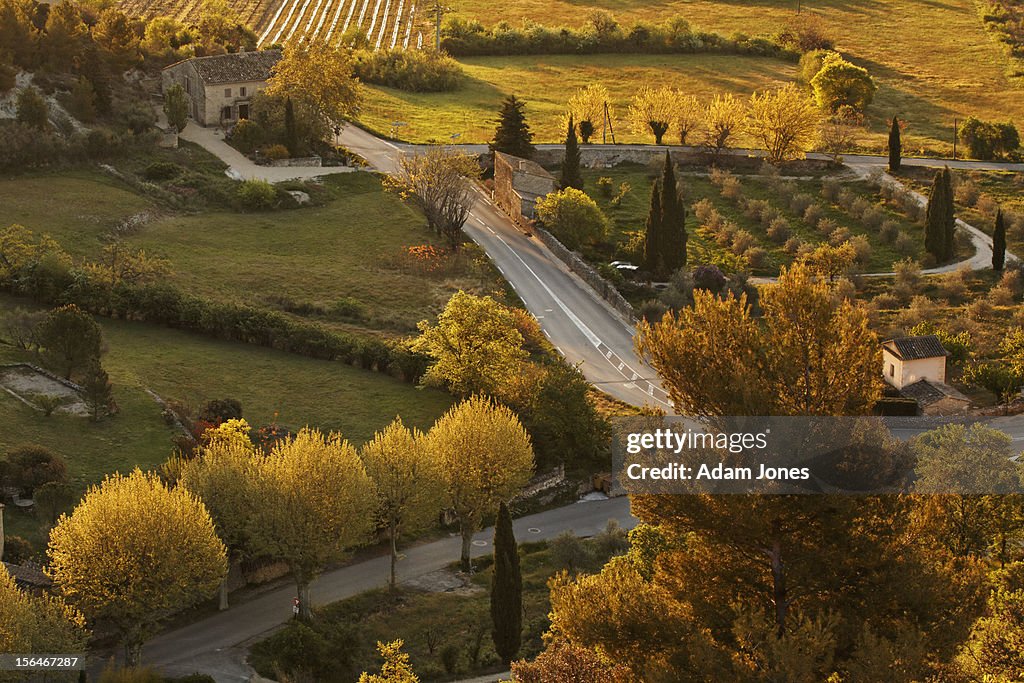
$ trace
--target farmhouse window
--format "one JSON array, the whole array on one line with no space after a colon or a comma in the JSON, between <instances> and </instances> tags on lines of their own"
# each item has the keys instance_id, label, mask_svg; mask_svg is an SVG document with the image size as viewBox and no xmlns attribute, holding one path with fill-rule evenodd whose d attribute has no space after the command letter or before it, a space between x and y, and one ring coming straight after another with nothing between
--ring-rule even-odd
<instances>
[{"instance_id":1,"label":"farmhouse window","mask_svg":"<svg viewBox=\"0 0 1024 683\"><path fill-rule=\"evenodd\" d=\"M191 82L191 78L187 76L186 75L185 81L185 85L186 93L191 94L192 92Z\"/></svg>"},{"instance_id":2,"label":"farmhouse window","mask_svg":"<svg viewBox=\"0 0 1024 683\"><path fill-rule=\"evenodd\" d=\"M225 98L230 98L232 95L232 89L230 88L225 88L224 93Z\"/></svg>"},{"instance_id":3,"label":"farmhouse window","mask_svg":"<svg viewBox=\"0 0 1024 683\"><path fill-rule=\"evenodd\" d=\"M247 95L247 88L243 86L244 87L240 87L240 97L246 97Z\"/></svg>"},{"instance_id":4,"label":"farmhouse window","mask_svg":"<svg viewBox=\"0 0 1024 683\"><path fill-rule=\"evenodd\" d=\"M227 106L222 108L222 119L227 120L232 119L232 108L229 106Z\"/></svg>"}]
</instances>

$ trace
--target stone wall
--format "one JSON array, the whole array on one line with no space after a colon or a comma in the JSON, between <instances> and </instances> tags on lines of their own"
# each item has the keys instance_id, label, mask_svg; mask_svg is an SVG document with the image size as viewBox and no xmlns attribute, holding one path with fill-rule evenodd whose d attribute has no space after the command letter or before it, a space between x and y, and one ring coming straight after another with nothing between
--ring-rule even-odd
<instances>
[{"instance_id":1,"label":"stone wall","mask_svg":"<svg viewBox=\"0 0 1024 683\"><path fill-rule=\"evenodd\" d=\"M568 266L572 272L578 276L599 294L616 311L631 323L635 323L637 319L636 312L632 306L621 294L614 285L603 277L577 254L570 250L549 232L541 227L534 225L532 230L551 252Z\"/></svg>"},{"instance_id":2,"label":"stone wall","mask_svg":"<svg viewBox=\"0 0 1024 683\"><path fill-rule=\"evenodd\" d=\"M310 157L300 157L284 159L279 159L271 160L268 165L276 167L322 167L322 158L319 156L312 156Z\"/></svg>"}]
</instances>

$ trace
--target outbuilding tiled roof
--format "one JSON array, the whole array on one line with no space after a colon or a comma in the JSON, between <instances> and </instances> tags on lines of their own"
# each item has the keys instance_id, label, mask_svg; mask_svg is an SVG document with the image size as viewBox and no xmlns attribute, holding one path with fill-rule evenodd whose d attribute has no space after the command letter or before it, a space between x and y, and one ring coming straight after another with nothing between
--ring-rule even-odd
<instances>
[{"instance_id":1,"label":"outbuilding tiled roof","mask_svg":"<svg viewBox=\"0 0 1024 683\"><path fill-rule=\"evenodd\" d=\"M898 338L886 341L882 345L901 360L908 361L947 356L948 352L944 348L938 338L934 335L919 336Z\"/></svg>"},{"instance_id":2,"label":"outbuilding tiled roof","mask_svg":"<svg viewBox=\"0 0 1024 683\"><path fill-rule=\"evenodd\" d=\"M281 58L281 51L274 49L198 57L191 60L199 76L205 84L220 84L265 81L270 78L272 68Z\"/></svg>"}]
</instances>

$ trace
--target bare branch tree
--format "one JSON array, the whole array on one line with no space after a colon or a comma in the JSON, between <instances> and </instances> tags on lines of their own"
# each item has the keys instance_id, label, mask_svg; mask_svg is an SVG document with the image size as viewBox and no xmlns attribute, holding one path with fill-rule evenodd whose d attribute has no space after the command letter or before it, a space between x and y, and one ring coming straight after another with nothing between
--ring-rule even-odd
<instances>
[{"instance_id":1,"label":"bare branch tree","mask_svg":"<svg viewBox=\"0 0 1024 683\"><path fill-rule=\"evenodd\" d=\"M447 241L453 250L457 250L462 241L462 229L468 217L473 201L472 179L479 176L479 166L473 158L442 146L434 146L424 153L404 155L400 160L398 172L386 180L386 187L406 198L411 198L423 212L430 228Z\"/></svg>"}]
</instances>

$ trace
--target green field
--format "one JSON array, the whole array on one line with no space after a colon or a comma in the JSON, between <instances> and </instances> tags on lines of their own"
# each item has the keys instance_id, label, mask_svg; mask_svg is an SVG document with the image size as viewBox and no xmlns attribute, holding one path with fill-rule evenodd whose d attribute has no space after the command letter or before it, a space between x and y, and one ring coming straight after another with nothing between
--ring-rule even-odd
<instances>
[{"instance_id":1,"label":"green field","mask_svg":"<svg viewBox=\"0 0 1024 683\"><path fill-rule=\"evenodd\" d=\"M552 56L496 57L476 57L461 60L468 77L463 89L447 93L413 93L373 86L366 87L367 99L359 120L370 128L417 142L448 142L451 134L461 134L459 142L485 142L493 136L497 111L502 98L511 93L527 101L527 116L537 142L562 142L565 134L562 119L566 98L588 83L601 82L608 88L616 114L616 142L646 142L650 140L631 133L624 119L629 100L640 85L649 82L665 83L704 98L723 91L747 93L777 85L795 78L797 65L786 60L728 55L557 55ZM397 129L391 128L396 120L408 124Z\"/></svg>"},{"instance_id":2,"label":"green field","mask_svg":"<svg viewBox=\"0 0 1024 683\"><path fill-rule=\"evenodd\" d=\"M434 314L458 288L499 286L490 271L475 264L473 255L459 258L443 271L426 276L403 261L404 247L434 242L420 215L394 195L384 193L375 174L357 173L329 176L318 195L323 204L285 211L243 213L221 209L191 214L170 212L109 177L87 170L0 180L0 195L10 199L0 204L0 226L17 222L39 232L48 232L78 259L97 259L105 236L125 217L147 210L155 218L125 238L126 244L169 259L172 271L170 281L186 291L215 299L263 306L316 317L342 303L360 312L355 319L323 321L334 326L365 328L373 333L406 334L415 329L415 323Z\"/></svg>"},{"instance_id":3,"label":"green field","mask_svg":"<svg viewBox=\"0 0 1024 683\"><path fill-rule=\"evenodd\" d=\"M41 443L63 456L68 462L70 478L79 490L102 479L103 474L136 466L151 468L165 460L171 452L173 431L162 421L161 410L147 389L167 400L181 401L197 408L209 399L231 397L242 402L245 417L255 426L274 422L293 429L307 425L337 432L359 445L399 414L407 424L427 428L453 402L450 395L436 390L419 388L390 377L335 362L317 360L253 346L213 340L198 335L141 324L100 319L107 349L103 362L111 378L120 414L96 424L86 419L57 414L48 418L0 391L0 453L19 443ZM0 344L0 363L33 359L30 355ZM32 308L26 301L0 295L0 316L15 307ZM16 520L10 533L36 533L36 520Z\"/></svg>"},{"instance_id":4,"label":"green field","mask_svg":"<svg viewBox=\"0 0 1024 683\"><path fill-rule=\"evenodd\" d=\"M852 60L868 69L880 87L867 114L870 133L861 143L880 150L885 144L885 119L895 114L909 121L903 142L907 150L947 152L951 145L953 118L971 114L996 120L1024 119L1024 96L1006 75L1008 60L999 45L986 33L973 0L869 2L823 1L804 9L820 18L825 34ZM412 140L446 139L451 133L462 132L464 141L482 142L490 138L492 119L502 96L512 92L531 103L529 110L539 142L558 142L562 133L554 123L565 100L583 83L594 81L607 85L621 111L635 87L645 82L669 82L701 95L713 91L728 91L745 96L777 79L792 79L794 69L775 60L730 56L704 55L654 56L549 56L462 59L471 82L463 91L426 97L371 87L363 121L379 131L388 133L393 120L409 122L397 135ZM694 28L728 35L738 32L755 35L775 33L795 17L795 1L770 0L748 3L725 0L666 0L654 3L631 0L596 0L583 5L573 0L524 0L503 4L500 12L481 0L465 0L456 5L457 14L491 25L504 20L517 27L524 20L546 25L582 26L593 9L611 10L626 29L636 18L660 22L677 15L686 18Z\"/></svg>"}]
</instances>

